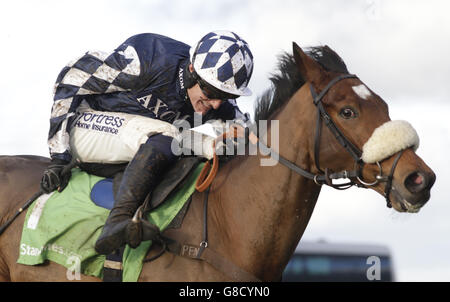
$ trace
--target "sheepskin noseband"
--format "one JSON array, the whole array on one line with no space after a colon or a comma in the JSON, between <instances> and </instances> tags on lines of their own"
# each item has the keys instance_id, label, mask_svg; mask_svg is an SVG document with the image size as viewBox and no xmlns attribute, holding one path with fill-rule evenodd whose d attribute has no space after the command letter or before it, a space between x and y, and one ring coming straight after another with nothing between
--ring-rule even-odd
<instances>
[{"instance_id":1,"label":"sheepskin noseband","mask_svg":"<svg viewBox=\"0 0 450 302\"><path fill-rule=\"evenodd\" d=\"M387 158L396 153L406 148L413 147L415 152L419 145L419 138L417 133L413 127L408 122L399 120L397 121L391 121L387 122L375 129L372 135L364 145L363 148L362 160L366 163L375 163Z\"/></svg>"}]
</instances>

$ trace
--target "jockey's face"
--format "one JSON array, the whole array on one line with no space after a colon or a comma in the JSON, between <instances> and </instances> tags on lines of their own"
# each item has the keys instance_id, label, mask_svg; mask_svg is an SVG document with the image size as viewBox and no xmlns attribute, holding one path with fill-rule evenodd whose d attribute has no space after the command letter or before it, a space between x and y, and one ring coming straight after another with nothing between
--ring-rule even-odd
<instances>
[{"instance_id":1,"label":"jockey's face","mask_svg":"<svg viewBox=\"0 0 450 302\"><path fill-rule=\"evenodd\" d=\"M193 107L195 112L200 113L203 115L207 113L210 109L218 109L221 104L224 100L214 99L208 99L203 93L199 86L199 84L197 84L187 90L189 98Z\"/></svg>"},{"instance_id":2,"label":"jockey's face","mask_svg":"<svg viewBox=\"0 0 450 302\"><path fill-rule=\"evenodd\" d=\"M210 109L218 109L221 104L222 104L223 100L217 99L210 99L205 95L200 87L201 86L197 83L192 87L187 89L187 92L192 105L195 112L199 113L203 115L207 113ZM191 69L192 65L188 67Z\"/></svg>"}]
</instances>

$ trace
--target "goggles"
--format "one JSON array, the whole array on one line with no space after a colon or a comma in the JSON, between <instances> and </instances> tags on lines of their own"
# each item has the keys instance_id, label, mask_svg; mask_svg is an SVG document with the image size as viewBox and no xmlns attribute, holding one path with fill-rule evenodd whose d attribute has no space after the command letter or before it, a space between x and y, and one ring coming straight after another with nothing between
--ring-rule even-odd
<instances>
[{"instance_id":1,"label":"goggles","mask_svg":"<svg viewBox=\"0 0 450 302\"><path fill-rule=\"evenodd\" d=\"M198 74L194 71L193 70L192 74L194 78L197 82L203 94L209 99L217 99L222 100L235 99L239 97L239 95L236 95L225 92L220 90L209 84L198 76Z\"/></svg>"}]
</instances>

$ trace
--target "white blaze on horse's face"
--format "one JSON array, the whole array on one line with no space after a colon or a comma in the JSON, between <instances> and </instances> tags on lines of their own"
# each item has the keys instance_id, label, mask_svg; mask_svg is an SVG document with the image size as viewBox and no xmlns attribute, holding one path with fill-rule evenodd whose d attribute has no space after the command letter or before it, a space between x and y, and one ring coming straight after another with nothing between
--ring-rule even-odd
<instances>
[{"instance_id":1,"label":"white blaze on horse's face","mask_svg":"<svg viewBox=\"0 0 450 302\"><path fill-rule=\"evenodd\" d=\"M360 85L352 87L353 91L361 98L365 100L367 100L370 95L371 97L371 93L369 90L364 84L360 84Z\"/></svg>"}]
</instances>

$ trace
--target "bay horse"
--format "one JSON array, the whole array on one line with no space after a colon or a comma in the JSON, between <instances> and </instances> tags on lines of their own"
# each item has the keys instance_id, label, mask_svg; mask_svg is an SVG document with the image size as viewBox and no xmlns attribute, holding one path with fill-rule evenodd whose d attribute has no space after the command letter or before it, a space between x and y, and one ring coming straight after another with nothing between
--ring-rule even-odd
<instances>
[{"instance_id":1,"label":"bay horse","mask_svg":"<svg viewBox=\"0 0 450 302\"><path fill-rule=\"evenodd\" d=\"M358 77L349 74L343 60L327 46L314 47L306 52L293 42L293 55L286 54L281 57L279 65L280 74L271 76L273 87L259 99L255 115L255 121L266 120L279 121L279 146L271 146L272 150L280 155L280 164L269 166L260 166L261 159L268 157L260 153L254 156L238 156L222 166L210 188L207 212L208 244L204 250L212 249L229 263L259 280L268 281L279 281L283 271L301 238L312 214L322 186L329 185L340 188L339 184L333 184L333 176L341 176L350 180L350 184L375 190L386 198L389 206L400 212L416 212L430 199L430 191L435 179L435 174L415 153L412 145L370 163L361 163L360 152L377 128L390 121L387 104L376 94L368 89ZM39 181L44 170L49 163L49 159L35 156L1 156L0 161L0 225L12 216L24 202L39 189ZM25 215L21 214L0 237L0 281L67 281L67 268L50 261L36 267L16 264L19 253L19 244ZM167 252L154 261L144 264L139 281L235 281L230 275L205 261L194 260ZM204 213L204 193L196 192L180 229L167 230L166 235L197 245L204 239L202 233ZM260 136L261 143L271 142L271 130L264 137ZM102 281L95 277L81 275L81 281Z\"/></svg>"}]
</instances>

